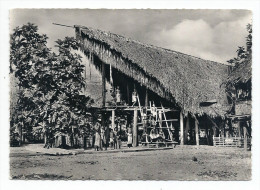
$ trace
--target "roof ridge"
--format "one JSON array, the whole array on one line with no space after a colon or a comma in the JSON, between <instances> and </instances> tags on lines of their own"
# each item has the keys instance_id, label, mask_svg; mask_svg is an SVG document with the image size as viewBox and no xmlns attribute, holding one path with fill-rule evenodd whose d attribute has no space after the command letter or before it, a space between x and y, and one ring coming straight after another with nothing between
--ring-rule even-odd
<instances>
[{"instance_id":1,"label":"roof ridge","mask_svg":"<svg viewBox=\"0 0 260 190\"><path fill-rule=\"evenodd\" d=\"M143 46L148 47L154 48L159 50L163 50L172 53L179 54L191 57L193 58L202 60L217 64L225 65L227 64L223 63L206 59L201 58L196 56L185 53L180 52L175 50L170 49L157 46L150 44L145 43L131 38L130 37L126 37L122 35L114 33L110 31L106 31L90 27L83 26L79 25L75 25L75 27L77 27L90 30L93 31L97 31L103 34L108 35L114 35L114 36L122 38L127 40L130 41L137 43Z\"/></svg>"}]
</instances>

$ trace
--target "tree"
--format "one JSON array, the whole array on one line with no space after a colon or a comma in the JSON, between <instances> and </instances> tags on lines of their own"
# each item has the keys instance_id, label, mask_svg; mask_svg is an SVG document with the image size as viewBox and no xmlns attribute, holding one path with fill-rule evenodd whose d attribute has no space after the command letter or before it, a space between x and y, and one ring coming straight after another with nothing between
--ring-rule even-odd
<instances>
[{"instance_id":1,"label":"tree","mask_svg":"<svg viewBox=\"0 0 260 190\"><path fill-rule=\"evenodd\" d=\"M237 50L236 49L237 55L238 56L234 58L227 61L229 63L232 65L236 66L240 63L247 59L251 57L252 51L252 24L248 24L246 28L247 28L248 34L246 38L246 48L245 50L244 46L239 46Z\"/></svg>"},{"instance_id":2,"label":"tree","mask_svg":"<svg viewBox=\"0 0 260 190\"><path fill-rule=\"evenodd\" d=\"M22 140L22 127L26 127L31 124L30 116L31 112L35 107L35 105L29 95L31 90L35 89L34 80L35 76L37 67L45 60L50 51L46 46L47 42L47 36L38 34L38 27L33 24L29 23L20 27L15 28L13 33L10 38L10 72L15 74L15 76L18 80L18 87L19 85L18 94L18 101L16 105L15 112L11 116L11 125L15 123L19 127L20 139L20 145Z\"/></svg>"},{"instance_id":3,"label":"tree","mask_svg":"<svg viewBox=\"0 0 260 190\"><path fill-rule=\"evenodd\" d=\"M11 126L19 126L20 140L20 144L22 139L22 126L27 135L31 133L32 127L41 126L45 135L45 143L52 137L54 130L58 131L66 128L70 128L72 123L79 123L79 120L85 117L88 107L92 103L92 99L81 94L81 90L85 85L85 81L82 74L85 66L81 65L81 58L77 53L73 52L77 50L79 45L75 39L67 37L63 40L57 40L58 54L53 53L47 46L47 36L38 34L38 27L33 24L29 23L16 28L11 36L10 69L10 73L14 72L18 80L19 91L18 96L18 101L15 108L16 112L11 117Z\"/></svg>"}]
</instances>

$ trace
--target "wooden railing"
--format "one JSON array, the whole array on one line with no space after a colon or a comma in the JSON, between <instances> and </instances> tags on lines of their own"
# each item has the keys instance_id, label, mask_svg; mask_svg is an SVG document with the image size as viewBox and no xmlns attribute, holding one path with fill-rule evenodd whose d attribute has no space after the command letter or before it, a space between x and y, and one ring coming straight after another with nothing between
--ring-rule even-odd
<instances>
[{"instance_id":1,"label":"wooden railing","mask_svg":"<svg viewBox=\"0 0 260 190\"><path fill-rule=\"evenodd\" d=\"M214 146L229 147L244 147L244 138L242 137L213 137L213 144ZM247 147L250 147L251 145L251 138L248 138L247 141Z\"/></svg>"}]
</instances>

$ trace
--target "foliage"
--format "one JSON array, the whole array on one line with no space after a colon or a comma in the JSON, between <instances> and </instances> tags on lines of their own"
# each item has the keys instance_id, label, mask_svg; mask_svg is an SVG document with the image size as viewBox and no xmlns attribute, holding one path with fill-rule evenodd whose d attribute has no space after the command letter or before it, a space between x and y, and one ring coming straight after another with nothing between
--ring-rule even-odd
<instances>
[{"instance_id":1,"label":"foliage","mask_svg":"<svg viewBox=\"0 0 260 190\"><path fill-rule=\"evenodd\" d=\"M247 27L248 34L246 38L246 50L244 46L239 46L237 50L236 49L237 55L238 56L234 58L227 61L229 63L235 66L239 65L239 63L240 63L251 57L252 51L252 24L248 24Z\"/></svg>"},{"instance_id":2,"label":"foliage","mask_svg":"<svg viewBox=\"0 0 260 190\"><path fill-rule=\"evenodd\" d=\"M56 40L58 50L57 54L52 52L47 46L47 36L38 34L38 27L33 24L30 23L16 28L11 36L10 61L10 72L14 72L19 81L19 85L18 101L15 109L16 111L11 117L11 126L22 126L27 133L31 133L33 127L42 127L48 138L52 136L55 131L65 130L69 131L72 125L86 120L85 116L89 106L94 101L89 97L87 97L81 93L83 87L85 87L85 81L82 75L84 67L81 63L81 57L75 52L78 48L78 42L73 38L67 37L63 40Z\"/></svg>"}]
</instances>

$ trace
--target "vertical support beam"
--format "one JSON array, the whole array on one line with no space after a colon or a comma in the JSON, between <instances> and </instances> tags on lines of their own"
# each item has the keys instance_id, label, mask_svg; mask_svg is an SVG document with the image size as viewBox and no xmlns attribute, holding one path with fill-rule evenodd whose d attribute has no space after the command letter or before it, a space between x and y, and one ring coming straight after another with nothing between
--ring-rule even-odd
<instances>
[{"instance_id":1,"label":"vertical support beam","mask_svg":"<svg viewBox=\"0 0 260 190\"><path fill-rule=\"evenodd\" d=\"M213 137L216 137L216 126L213 126Z\"/></svg>"},{"instance_id":2,"label":"vertical support beam","mask_svg":"<svg viewBox=\"0 0 260 190\"><path fill-rule=\"evenodd\" d=\"M198 122L196 118L195 119L195 131L196 141L196 145L199 145L199 131Z\"/></svg>"},{"instance_id":3,"label":"vertical support beam","mask_svg":"<svg viewBox=\"0 0 260 190\"><path fill-rule=\"evenodd\" d=\"M240 122L239 120L237 124L238 126L238 136L241 137L241 127Z\"/></svg>"},{"instance_id":4,"label":"vertical support beam","mask_svg":"<svg viewBox=\"0 0 260 190\"><path fill-rule=\"evenodd\" d=\"M128 80L126 80L127 94L127 104L130 105L131 105L130 97L130 93L129 88Z\"/></svg>"},{"instance_id":5,"label":"vertical support beam","mask_svg":"<svg viewBox=\"0 0 260 190\"><path fill-rule=\"evenodd\" d=\"M133 125L133 145L135 148L138 144L138 135L137 131L138 133L137 120L137 110L135 107L134 112L134 116L133 120L134 118Z\"/></svg>"},{"instance_id":6,"label":"vertical support beam","mask_svg":"<svg viewBox=\"0 0 260 190\"><path fill-rule=\"evenodd\" d=\"M180 145L184 145L184 125L183 118L183 114L184 113L180 112Z\"/></svg>"},{"instance_id":7,"label":"vertical support beam","mask_svg":"<svg viewBox=\"0 0 260 190\"><path fill-rule=\"evenodd\" d=\"M87 62L85 62L85 66L84 75L84 80L86 83L86 77L87 79L86 74L87 70L86 72L87 64ZM86 84L84 87L84 95L86 95Z\"/></svg>"},{"instance_id":8,"label":"vertical support beam","mask_svg":"<svg viewBox=\"0 0 260 190\"><path fill-rule=\"evenodd\" d=\"M105 107L106 97L106 88L105 84L106 86L105 75L105 64L106 63L102 62L102 105L103 109ZM105 126L105 113L106 112L102 111L101 120L101 124L104 128ZM108 130L106 127L105 130ZM102 144L101 145L102 147Z\"/></svg>"},{"instance_id":9,"label":"vertical support beam","mask_svg":"<svg viewBox=\"0 0 260 190\"><path fill-rule=\"evenodd\" d=\"M186 124L184 132L185 133L184 136L184 142L185 144L188 143L188 131L190 127L189 124L189 115L188 115L186 120Z\"/></svg>"},{"instance_id":10,"label":"vertical support beam","mask_svg":"<svg viewBox=\"0 0 260 190\"><path fill-rule=\"evenodd\" d=\"M102 62L102 107L105 107L106 97L106 88L105 73L105 64L106 63Z\"/></svg>"},{"instance_id":11,"label":"vertical support beam","mask_svg":"<svg viewBox=\"0 0 260 190\"><path fill-rule=\"evenodd\" d=\"M112 110L112 119L111 124L113 131L115 127L115 110Z\"/></svg>"},{"instance_id":12,"label":"vertical support beam","mask_svg":"<svg viewBox=\"0 0 260 190\"><path fill-rule=\"evenodd\" d=\"M21 124L20 122L19 127L19 146L23 145L22 144L22 137L23 139L22 135L23 137L22 132L22 127L23 123ZM46 136L45 134L44 137ZM46 145L45 141L44 142Z\"/></svg>"},{"instance_id":13,"label":"vertical support beam","mask_svg":"<svg viewBox=\"0 0 260 190\"><path fill-rule=\"evenodd\" d=\"M208 131L208 125L206 125L206 130L204 131L206 131L207 145L210 145Z\"/></svg>"},{"instance_id":14,"label":"vertical support beam","mask_svg":"<svg viewBox=\"0 0 260 190\"><path fill-rule=\"evenodd\" d=\"M149 100L148 93L148 89L146 87L146 91L145 94L146 92L145 99L145 107L148 107L149 105Z\"/></svg>"},{"instance_id":15,"label":"vertical support beam","mask_svg":"<svg viewBox=\"0 0 260 190\"><path fill-rule=\"evenodd\" d=\"M246 152L247 148L247 130L246 126L243 127L244 135L244 149Z\"/></svg>"}]
</instances>

